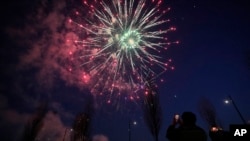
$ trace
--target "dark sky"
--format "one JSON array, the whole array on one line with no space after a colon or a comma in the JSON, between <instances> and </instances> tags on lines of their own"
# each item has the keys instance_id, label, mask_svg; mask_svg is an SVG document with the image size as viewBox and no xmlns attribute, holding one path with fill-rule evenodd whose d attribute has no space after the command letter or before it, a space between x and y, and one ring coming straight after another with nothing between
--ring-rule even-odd
<instances>
[{"instance_id":1,"label":"dark sky","mask_svg":"<svg viewBox=\"0 0 250 141\"><path fill-rule=\"evenodd\" d=\"M205 97L214 105L218 117L224 129L228 130L230 124L241 124L242 122L232 104L225 104L224 101L228 95L231 95L245 119L249 122L250 118L249 101L250 103L250 64L247 63L247 53L250 49L249 37L250 29L250 6L246 0L223 0L219 1L213 0L166 0L162 6L171 6L171 11L168 15L171 19L171 23L177 27L177 31L169 35L171 39L177 39L181 43L170 48L167 55L172 58L176 70L167 72L161 77L167 80L163 83L159 84L160 101L163 112L163 121L161 130L159 136L160 140L165 140L165 133L167 126L171 123L173 115L177 113L181 114L184 111L192 111L197 114L198 124L207 131L209 126L200 116L198 110L200 99ZM31 117L34 110L40 101L48 100L49 104L49 112L45 118L47 122L41 136L47 136L54 138L49 133L55 132L62 136L66 128L70 128L75 115L84 110L84 106L89 97L88 92L85 88L79 89L78 84L73 82L66 82L70 77L54 79L58 72L52 71L46 71L58 67L50 60L51 54L44 55L42 52L46 52L46 49L36 50L37 48L49 45L52 52L59 43L49 42L45 42L47 37L37 41L37 37L44 37L43 34L50 34L60 39L60 35L53 33L53 26L59 26L63 19L57 11L70 14L70 12L77 3L69 0L65 3L63 2L55 6L49 2L41 2L38 0L33 2L23 1L23 2L12 0L1 5L0 43L1 47L0 56L1 73L0 78L0 127L1 133L0 138L11 141L17 139L21 134L25 121ZM138 123L131 128L132 140L141 140L148 141L153 140L148 129L145 124L139 104L124 104L118 110L114 107L105 104L101 106L97 104L97 109L93 120L92 135L103 135L109 138L110 141L124 141L128 140L128 125L129 119ZM49 18L39 21L34 21L34 17L38 18L51 14L53 18ZM44 32L46 24L52 33ZM45 9L42 14L38 12L41 7ZM62 140L62 137L54 136L55 140ZM31 67L24 65L33 62ZM38 59L43 57L44 62ZM35 28L28 26L33 24ZM57 9L54 12L51 8ZM29 54L26 58L24 54ZM67 7L65 10L61 7ZM42 55L38 57L35 55Z\"/></svg>"}]
</instances>

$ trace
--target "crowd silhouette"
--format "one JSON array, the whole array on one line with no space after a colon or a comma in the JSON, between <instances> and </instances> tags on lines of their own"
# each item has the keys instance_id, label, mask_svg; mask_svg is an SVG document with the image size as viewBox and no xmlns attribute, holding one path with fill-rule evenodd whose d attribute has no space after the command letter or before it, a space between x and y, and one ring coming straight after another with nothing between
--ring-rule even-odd
<instances>
[{"instance_id":1,"label":"crowd silhouette","mask_svg":"<svg viewBox=\"0 0 250 141\"><path fill-rule=\"evenodd\" d=\"M207 137L206 132L202 128L197 125L196 124L196 116L194 113L190 112L184 112L181 116L181 118L179 118L179 115L175 115L173 122L168 128L166 133L166 137L171 141L207 141Z\"/></svg>"},{"instance_id":2,"label":"crowd silhouette","mask_svg":"<svg viewBox=\"0 0 250 141\"><path fill-rule=\"evenodd\" d=\"M207 141L210 137L211 141L226 141L230 140L230 132L228 131L224 131L224 130L220 128L215 126L211 128L208 132L208 136L206 132L206 131L197 125L196 124L196 116L194 113L190 112L183 112L183 114L181 116L177 115L174 116L172 124L168 126L166 133L166 138L170 141Z\"/></svg>"}]
</instances>

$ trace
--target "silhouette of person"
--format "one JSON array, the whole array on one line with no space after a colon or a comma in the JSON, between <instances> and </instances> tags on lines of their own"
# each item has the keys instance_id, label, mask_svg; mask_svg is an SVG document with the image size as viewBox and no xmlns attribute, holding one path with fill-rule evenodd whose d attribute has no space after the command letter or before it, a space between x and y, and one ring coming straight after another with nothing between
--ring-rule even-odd
<instances>
[{"instance_id":1,"label":"silhouette of person","mask_svg":"<svg viewBox=\"0 0 250 141\"><path fill-rule=\"evenodd\" d=\"M205 131L200 127L196 125L196 116L194 113L190 112L184 112L181 117L183 119L179 119L178 116L175 116L172 125L169 126L166 133L166 138L167 138L171 141L207 141L207 135ZM175 126L179 125L178 126L178 127Z\"/></svg>"}]
</instances>

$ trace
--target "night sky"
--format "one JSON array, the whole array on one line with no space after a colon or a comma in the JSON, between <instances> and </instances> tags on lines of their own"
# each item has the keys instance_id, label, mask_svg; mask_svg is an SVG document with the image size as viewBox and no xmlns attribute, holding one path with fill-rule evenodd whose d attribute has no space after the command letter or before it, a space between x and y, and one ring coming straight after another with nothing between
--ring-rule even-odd
<instances>
[{"instance_id":1,"label":"night sky","mask_svg":"<svg viewBox=\"0 0 250 141\"><path fill-rule=\"evenodd\" d=\"M250 26L250 6L246 0L223 0L219 1L213 0L164 0L162 7L171 7L171 11L166 16L171 19L171 25L175 26L178 30L168 35L171 40L179 40L180 44L171 46L165 56L173 58L174 71L168 71L160 77L165 79L164 83L159 83L159 93L163 116L163 120L159 136L160 141L166 140L165 135L166 129L171 122L174 114L180 114L184 111L193 111L197 116L197 123L208 132L209 126L200 116L198 111L200 98L206 98L213 104L223 129L228 130L230 124L241 124L242 121L232 104L225 104L224 102L230 94L246 121L250 122L250 65L248 53L250 57L250 44L249 40ZM0 65L1 70L0 81L0 138L4 141L14 141L20 137L26 123L35 112L35 108L42 102L48 102L48 112L44 120L44 128L38 136L45 140L49 139L57 141L62 140L65 130L70 133L71 126L76 115L85 110L85 105L92 99L87 88L81 87L70 76L66 76L52 60L53 54L44 54L44 52L53 52L60 43L60 26L71 12L80 7L80 1L69 0L56 3L56 2L38 0L31 2L27 0L21 1L11 0L5 3L1 1L0 44ZM153 139L144 121L140 105L136 103L122 103L118 108L109 104L100 103L100 99L95 102L92 122L91 135L100 138L105 141L105 137L112 141L127 141L129 119L137 123L131 127L131 141L149 141ZM59 30L52 30L57 26ZM61 74L65 77L57 77ZM50 31L46 33L47 27ZM42 18L47 16L50 18Z\"/></svg>"}]
</instances>

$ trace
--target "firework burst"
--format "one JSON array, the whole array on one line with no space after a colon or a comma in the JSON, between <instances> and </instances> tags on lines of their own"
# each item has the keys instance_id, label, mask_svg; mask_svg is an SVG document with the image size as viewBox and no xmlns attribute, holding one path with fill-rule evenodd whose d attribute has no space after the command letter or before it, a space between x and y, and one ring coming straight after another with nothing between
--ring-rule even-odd
<instances>
[{"instance_id":1,"label":"firework burst","mask_svg":"<svg viewBox=\"0 0 250 141\"><path fill-rule=\"evenodd\" d=\"M88 14L84 15L82 21L78 21L73 18L68 21L80 27L81 40L74 40L77 47L76 51L70 54L77 54L81 63L80 68L85 71L83 78L87 83L91 84L92 93L97 93L100 95L108 94L107 102L110 103L113 96L116 95L120 96L121 94L126 93L125 99L129 99L131 100L141 98L137 93L141 88L142 90L145 83L145 79L149 73L154 78L156 78L168 69L173 69L173 67L169 65L170 59L166 59L163 53L167 49L170 44L179 42L168 42L166 35L167 33L176 29L172 27L165 28L168 26L169 19L165 19L164 16L170 9L160 10L162 2L161 0L153 0L149 1L145 0L140 0L136 1L132 0L114 0L104 1L95 1L91 3L87 1L83 1L84 8L88 9ZM80 12L75 12L76 18L81 16Z\"/></svg>"}]
</instances>

